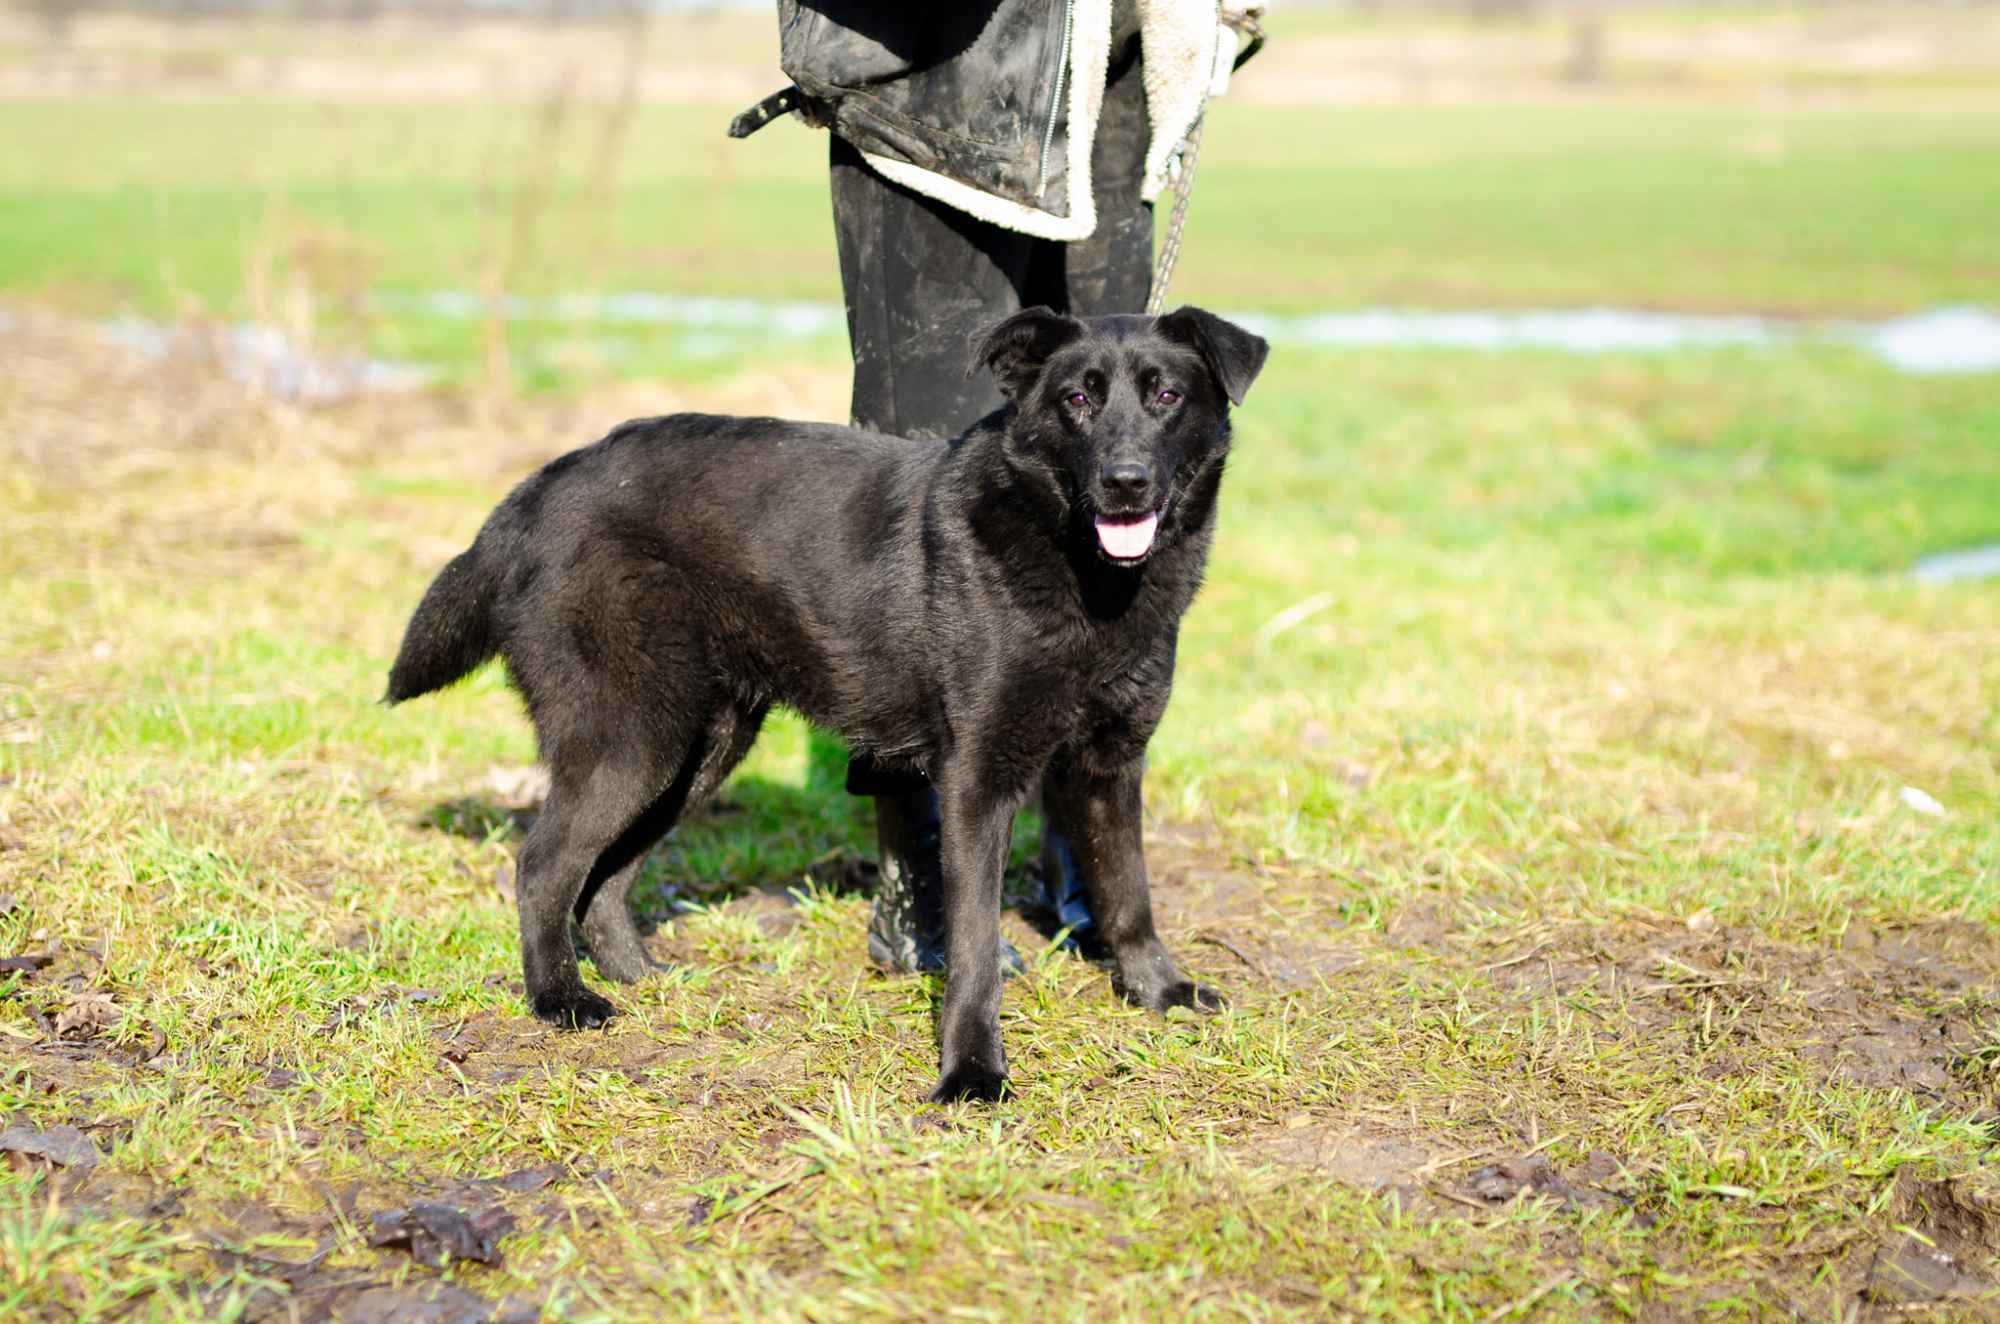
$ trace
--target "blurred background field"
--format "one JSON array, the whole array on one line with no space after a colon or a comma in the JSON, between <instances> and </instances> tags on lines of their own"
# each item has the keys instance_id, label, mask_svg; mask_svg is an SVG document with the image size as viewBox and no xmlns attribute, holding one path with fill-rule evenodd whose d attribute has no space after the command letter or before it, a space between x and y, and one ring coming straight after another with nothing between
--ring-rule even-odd
<instances>
[{"instance_id":1,"label":"blurred background field","mask_svg":"<svg viewBox=\"0 0 2000 1324\"><path fill-rule=\"evenodd\" d=\"M1281 5L1269 46L1212 110L1175 297L1262 320L1280 343L1244 409L1211 579L1187 624L1174 706L1151 754L1149 838L1168 939L1236 1001L1218 1021L1157 1023L1122 1012L1099 974L1009 919L1035 966L1007 995L1020 1101L993 1119L919 1109L933 1057L930 985L861 972L869 825L829 744L780 719L722 800L653 855L641 901L679 975L629 991L605 1036L543 1036L515 996L510 859L537 796L530 736L498 672L394 713L373 702L408 608L511 482L627 416L690 408L842 419L847 375L820 135L788 122L732 143L728 117L778 85L771 14L758 7L50 4L0 8L0 953L0 1112L31 1128L78 1126L102 1159L88 1172L22 1156L0 1174L0 1316L415 1318L448 1287L472 1319L507 1299L561 1318L933 1316L941 1300L990 1317L1845 1318L1917 1308L1981 1319L2000 1281L2000 1073L2000 225L2000 6L1985 3ZM500 1264L430 1274L367 1244L367 1215L426 1197L506 1201L523 1222ZM557 1164L554 1203L472 1182ZM1884 329L1924 342L1914 359L1882 352ZM1031 892L1025 823L1010 886Z\"/></svg>"},{"instance_id":2,"label":"blurred background field","mask_svg":"<svg viewBox=\"0 0 2000 1324\"><path fill-rule=\"evenodd\" d=\"M511 341L520 377L537 387L660 370L687 339L699 355L727 353L715 338L593 315L593 297L655 293L835 302L821 135L788 121L745 143L723 137L728 116L779 84L769 17L754 7L569 24L414 16L388 5L364 22L211 14L176 23L88 9L54 28L17 8L0 36L7 152L0 159L0 291L87 311L304 320L318 337L465 368L481 362L488 332L460 304L450 319L426 314L424 298L445 291L492 304L496 293L573 296L560 318L530 309ZM1280 8L1275 40L1213 117L1180 292L1207 305L1292 312L1371 305L1431 308L1620 306L1801 315L1891 314L1988 297L2000 280L1992 220L1994 154L2000 142L2000 21L1991 5L1812 4L1600 8L1593 61L1578 69L1579 17L1560 9Z\"/></svg>"}]
</instances>

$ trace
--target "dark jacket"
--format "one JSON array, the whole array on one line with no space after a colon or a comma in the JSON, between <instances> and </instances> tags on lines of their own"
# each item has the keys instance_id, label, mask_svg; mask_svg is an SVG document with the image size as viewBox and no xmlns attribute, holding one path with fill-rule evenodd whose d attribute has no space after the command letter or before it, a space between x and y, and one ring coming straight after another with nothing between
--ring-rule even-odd
<instances>
[{"instance_id":1,"label":"dark jacket","mask_svg":"<svg viewBox=\"0 0 2000 1324\"><path fill-rule=\"evenodd\" d=\"M1063 94L1069 66L1074 0L988 0L981 4L893 7L894 13L870 14L867 6L819 0L817 7L780 0L780 66L805 93L831 108L830 129L864 151L901 160L1020 204L1060 214L1067 213L1069 107Z\"/></svg>"},{"instance_id":2,"label":"dark jacket","mask_svg":"<svg viewBox=\"0 0 2000 1324\"><path fill-rule=\"evenodd\" d=\"M959 5L907 6L852 0L779 0L780 66L797 86L792 102L774 98L740 117L731 131L741 137L778 113L795 108L856 146L883 175L983 219L1046 238L1077 239L1091 234L1096 220L1090 185L1090 147L1103 91L1114 25L1114 0L969 0ZM1148 158L1149 197L1157 192L1169 157L1198 115L1215 74L1219 24L1214 0L1135 0L1130 6L1140 27L1154 140Z\"/></svg>"}]
</instances>

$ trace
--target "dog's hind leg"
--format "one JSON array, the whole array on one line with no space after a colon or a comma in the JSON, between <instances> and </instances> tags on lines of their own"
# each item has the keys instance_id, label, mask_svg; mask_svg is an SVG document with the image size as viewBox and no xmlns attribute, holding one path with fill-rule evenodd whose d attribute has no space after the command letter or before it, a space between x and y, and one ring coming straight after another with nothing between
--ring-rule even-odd
<instances>
[{"instance_id":1,"label":"dog's hind leg","mask_svg":"<svg viewBox=\"0 0 2000 1324\"><path fill-rule=\"evenodd\" d=\"M613 1005L583 985L569 926L571 911L607 849L641 816L658 789L654 773L643 764L605 762L583 773L566 775L561 767L554 768L550 793L520 852L517 888L524 980L529 1008L538 1019L565 1028L587 1028L602 1024L614 1014Z\"/></svg>"},{"instance_id":2,"label":"dog's hind leg","mask_svg":"<svg viewBox=\"0 0 2000 1324\"><path fill-rule=\"evenodd\" d=\"M650 848L671 829L687 806L705 801L751 747L765 714L765 708L745 709L729 705L718 710L704 736L689 749L674 779L612 851L630 851L630 859L593 888L587 886L573 906L595 965L603 976L622 983L631 983L670 968L649 956L632 914L629 897ZM593 877L618 859L602 859Z\"/></svg>"},{"instance_id":3,"label":"dog's hind leg","mask_svg":"<svg viewBox=\"0 0 2000 1324\"><path fill-rule=\"evenodd\" d=\"M1051 816L1051 825L1069 839L1085 879L1098 928L1116 963L1118 990L1131 1002L1159 1012L1178 1005L1201 1011L1216 1011L1226 1003L1219 992L1188 980L1155 932L1141 833L1143 760L1135 760L1105 771L1087 770L1071 758L1059 758L1048 770L1044 803Z\"/></svg>"},{"instance_id":4,"label":"dog's hind leg","mask_svg":"<svg viewBox=\"0 0 2000 1324\"><path fill-rule=\"evenodd\" d=\"M664 724L650 731L637 724L615 727L571 711L559 722L536 713L551 774L551 792L520 853L517 890L526 992L532 1014L553 1025L584 1028L600 1025L615 1013L611 1003L584 987L570 930L571 916L622 874L627 889L639 858L678 813L701 760L685 737L676 739Z\"/></svg>"},{"instance_id":5,"label":"dog's hind leg","mask_svg":"<svg viewBox=\"0 0 2000 1324\"><path fill-rule=\"evenodd\" d=\"M632 983L671 968L649 955L630 910L629 895L639 876L651 845L664 835L670 824L651 834L652 839L637 847L631 861L594 889L585 889L572 909L577 913L590 958L601 975L618 983ZM644 818L653 819L655 810L649 809Z\"/></svg>"}]
</instances>

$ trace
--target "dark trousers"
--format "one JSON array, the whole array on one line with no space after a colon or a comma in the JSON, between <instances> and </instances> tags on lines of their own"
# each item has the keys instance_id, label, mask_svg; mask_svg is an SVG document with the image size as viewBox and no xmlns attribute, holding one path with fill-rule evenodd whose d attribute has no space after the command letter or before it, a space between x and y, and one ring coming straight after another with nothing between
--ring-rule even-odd
<instances>
[{"instance_id":1,"label":"dark trousers","mask_svg":"<svg viewBox=\"0 0 2000 1324\"><path fill-rule=\"evenodd\" d=\"M1080 316L1141 312L1148 296L1153 242L1152 208L1140 196L1149 133L1136 39L1114 53L1093 153L1092 174L1099 222L1091 238L1068 243L1035 238L979 220L889 181L869 168L855 149L836 136L831 138L831 192L855 373L850 420L856 425L897 436L954 437L1002 403L986 374L967 377L968 345L974 333L1024 307L1044 305Z\"/></svg>"}]
</instances>

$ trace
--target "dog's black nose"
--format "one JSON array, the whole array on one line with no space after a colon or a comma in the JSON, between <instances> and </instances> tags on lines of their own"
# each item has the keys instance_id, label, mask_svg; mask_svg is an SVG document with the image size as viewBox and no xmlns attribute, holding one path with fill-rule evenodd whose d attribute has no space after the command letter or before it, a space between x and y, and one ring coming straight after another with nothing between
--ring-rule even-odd
<instances>
[{"instance_id":1,"label":"dog's black nose","mask_svg":"<svg viewBox=\"0 0 2000 1324\"><path fill-rule=\"evenodd\" d=\"M1145 496L1151 486L1152 478L1150 467L1135 460L1120 460L1107 465L1102 472L1102 482L1107 495L1135 499Z\"/></svg>"}]
</instances>

